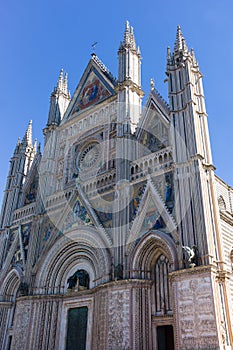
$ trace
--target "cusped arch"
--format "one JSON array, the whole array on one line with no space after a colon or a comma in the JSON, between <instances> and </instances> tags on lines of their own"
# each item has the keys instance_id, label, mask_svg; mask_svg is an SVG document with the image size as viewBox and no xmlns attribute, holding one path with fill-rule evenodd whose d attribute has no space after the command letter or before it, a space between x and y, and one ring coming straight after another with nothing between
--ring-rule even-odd
<instances>
[{"instance_id":1,"label":"cusped arch","mask_svg":"<svg viewBox=\"0 0 233 350\"><path fill-rule=\"evenodd\" d=\"M130 264L129 268L132 278L150 278L150 272L152 269L155 262L162 253L168 258L170 265L171 270L176 270L178 267L178 260L176 247L174 242L171 237L164 233L158 230L151 231L141 239L141 240L136 246L130 255Z\"/></svg>"},{"instance_id":2,"label":"cusped arch","mask_svg":"<svg viewBox=\"0 0 233 350\"><path fill-rule=\"evenodd\" d=\"M35 283L35 288L46 288L48 292L63 291L67 288L67 278L72 275L79 269L85 270L90 275L90 289L100 283L106 282L109 278L110 274L111 262L110 251L105 245L98 232L95 228L87 227L76 230L72 230L60 238L47 253L37 268Z\"/></svg>"},{"instance_id":3,"label":"cusped arch","mask_svg":"<svg viewBox=\"0 0 233 350\"><path fill-rule=\"evenodd\" d=\"M21 278L22 280L21 272L14 268L15 269L10 270L6 276L3 280L1 284L0 291L0 295L7 296L15 297L17 293L20 284Z\"/></svg>"}]
</instances>

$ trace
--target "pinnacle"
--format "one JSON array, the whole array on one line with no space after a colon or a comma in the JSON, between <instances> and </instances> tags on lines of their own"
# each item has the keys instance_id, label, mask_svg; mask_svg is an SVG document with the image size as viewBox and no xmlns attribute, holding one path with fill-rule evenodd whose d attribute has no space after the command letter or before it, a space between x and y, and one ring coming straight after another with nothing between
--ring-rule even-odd
<instances>
[{"instance_id":1,"label":"pinnacle","mask_svg":"<svg viewBox=\"0 0 233 350\"><path fill-rule=\"evenodd\" d=\"M128 48L132 50L136 50L136 42L135 40L133 27L129 25L131 24L129 22L127 19L125 26L124 39L122 43L121 41L120 48L118 49L127 48Z\"/></svg>"},{"instance_id":2,"label":"pinnacle","mask_svg":"<svg viewBox=\"0 0 233 350\"><path fill-rule=\"evenodd\" d=\"M68 73L65 73L64 75L64 70L62 69L61 68L60 72L56 88L55 87L55 92L61 92L68 96L69 96L68 85Z\"/></svg>"},{"instance_id":3,"label":"pinnacle","mask_svg":"<svg viewBox=\"0 0 233 350\"><path fill-rule=\"evenodd\" d=\"M22 141L22 145L28 146L32 146L32 120L30 120L26 131Z\"/></svg>"},{"instance_id":4,"label":"pinnacle","mask_svg":"<svg viewBox=\"0 0 233 350\"><path fill-rule=\"evenodd\" d=\"M187 46L184 38L182 33L180 25L178 25L177 28L176 39L174 47L174 52L186 51L187 50Z\"/></svg>"},{"instance_id":5,"label":"pinnacle","mask_svg":"<svg viewBox=\"0 0 233 350\"><path fill-rule=\"evenodd\" d=\"M62 70L61 68L60 73L57 85L58 88L62 89L63 77L63 68Z\"/></svg>"}]
</instances>

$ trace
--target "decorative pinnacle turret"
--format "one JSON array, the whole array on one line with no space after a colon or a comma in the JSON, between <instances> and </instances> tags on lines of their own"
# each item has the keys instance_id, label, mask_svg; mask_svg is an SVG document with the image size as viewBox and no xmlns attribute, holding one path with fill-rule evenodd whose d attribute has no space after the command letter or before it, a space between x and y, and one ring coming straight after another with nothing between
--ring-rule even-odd
<instances>
[{"instance_id":1,"label":"decorative pinnacle turret","mask_svg":"<svg viewBox=\"0 0 233 350\"><path fill-rule=\"evenodd\" d=\"M174 50L175 54L177 52L183 51L187 51L188 50L185 40L181 31L181 29L179 25L177 27L176 42L175 40Z\"/></svg>"},{"instance_id":2,"label":"decorative pinnacle turret","mask_svg":"<svg viewBox=\"0 0 233 350\"><path fill-rule=\"evenodd\" d=\"M124 40L120 44L119 50L121 49L128 48L132 50L137 50L136 45L136 43L134 35L134 31L132 25L131 27L128 20L127 20L125 25Z\"/></svg>"},{"instance_id":3,"label":"decorative pinnacle turret","mask_svg":"<svg viewBox=\"0 0 233 350\"><path fill-rule=\"evenodd\" d=\"M57 86L58 89L63 90L63 69L61 69L60 72L58 81Z\"/></svg>"},{"instance_id":4,"label":"decorative pinnacle turret","mask_svg":"<svg viewBox=\"0 0 233 350\"><path fill-rule=\"evenodd\" d=\"M33 147L34 152L36 153L37 149L37 139L35 139Z\"/></svg>"},{"instance_id":5,"label":"decorative pinnacle turret","mask_svg":"<svg viewBox=\"0 0 233 350\"><path fill-rule=\"evenodd\" d=\"M14 153L18 153L19 147L20 149L21 141L19 136L18 138L14 152Z\"/></svg>"},{"instance_id":6,"label":"decorative pinnacle turret","mask_svg":"<svg viewBox=\"0 0 233 350\"><path fill-rule=\"evenodd\" d=\"M167 60L170 60L171 58L171 52L170 47L167 47Z\"/></svg>"},{"instance_id":7,"label":"decorative pinnacle turret","mask_svg":"<svg viewBox=\"0 0 233 350\"><path fill-rule=\"evenodd\" d=\"M22 145L27 146L32 146L32 119L31 121L30 119L29 124L26 131L24 136L22 140Z\"/></svg>"},{"instance_id":8,"label":"decorative pinnacle turret","mask_svg":"<svg viewBox=\"0 0 233 350\"><path fill-rule=\"evenodd\" d=\"M63 75L64 71L61 68L58 80L57 85L54 90L54 93L56 93L60 92L68 96L70 96L68 88L68 73L65 73L65 75Z\"/></svg>"},{"instance_id":9,"label":"decorative pinnacle turret","mask_svg":"<svg viewBox=\"0 0 233 350\"><path fill-rule=\"evenodd\" d=\"M195 55L193 47L190 51L191 53L191 55L193 59L194 64L198 65Z\"/></svg>"}]
</instances>

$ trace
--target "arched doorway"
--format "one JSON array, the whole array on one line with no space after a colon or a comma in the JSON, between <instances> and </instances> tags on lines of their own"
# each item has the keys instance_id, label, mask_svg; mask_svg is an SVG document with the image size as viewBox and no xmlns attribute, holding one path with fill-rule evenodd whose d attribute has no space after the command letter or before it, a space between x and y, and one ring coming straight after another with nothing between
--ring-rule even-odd
<instances>
[{"instance_id":1,"label":"arched doorway","mask_svg":"<svg viewBox=\"0 0 233 350\"><path fill-rule=\"evenodd\" d=\"M159 350L174 350L174 342L173 319L172 301L171 294L171 287L169 279L169 272L171 272L171 265L167 256L158 249L157 256L154 263L152 266L151 275L153 282L151 293L152 307L152 314L153 336L154 337L153 342L154 349Z\"/></svg>"},{"instance_id":2,"label":"arched doorway","mask_svg":"<svg viewBox=\"0 0 233 350\"><path fill-rule=\"evenodd\" d=\"M11 346L13 333L14 321L16 305L16 300L19 289L20 283L20 274L16 269L12 269L8 274L2 283L2 287L0 291L0 298L1 302L0 311L0 342L2 345L2 349L10 350L12 348Z\"/></svg>"},{"instance_id":3,"label":"arched doorway","mask_svg":"<svg viewBox=\"0 0 233 350\"><path fill-rule=\"evenodd\" d=\"M175 270L178 266L178 262L176 248L174 242L168 234L157 230L155 230L148 233L139 243L136 247L132 255L131 265L130 268L132 277L151 281L151 286L148 297L147 296L148 303L145 308L146 312L142 309L138 311L141 316L141 320L146 320L152 329L142 331L146 334L141 334L141 337L151 337L151 349L156 350L174 350L174 332L173 328L174 324L173 313L173 298L171 284L169 277L169 273Z\"/></svg>"}]
</instances>

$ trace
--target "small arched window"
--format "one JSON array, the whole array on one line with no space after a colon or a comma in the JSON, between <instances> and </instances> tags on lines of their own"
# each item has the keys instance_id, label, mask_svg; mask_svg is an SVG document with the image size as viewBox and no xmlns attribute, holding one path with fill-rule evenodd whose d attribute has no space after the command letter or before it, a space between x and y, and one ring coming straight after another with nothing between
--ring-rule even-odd
<instances>
[{"instance_id":1,"label":"small arched window","mask_svg":"<svg viewBox=\"0 0 233 350\"><path fill-rule=\"evenodd\" d=\"M222 196L221 195L218 199L219 209L221 211L226 211L226 204Z\"/></svg>"},{"instance_id":2,"label":"small arched window","mask_svg":"<svg viewBox=\"0 0 233 350\"><path fill-rule=\"evenodd\" d=\"M170 288L169 285L169 261L165 255L161 254L158 258L156 262L154 270L155 282L155 310L156 314L160 314L164 315L167 314L171 314L172 309L171 308Z\"/></svg>"}]
</instances>

